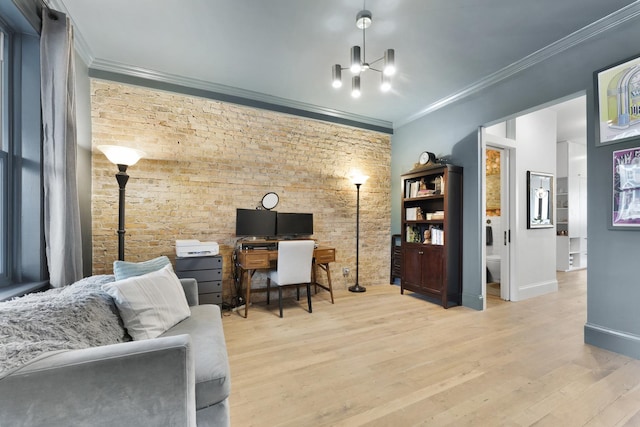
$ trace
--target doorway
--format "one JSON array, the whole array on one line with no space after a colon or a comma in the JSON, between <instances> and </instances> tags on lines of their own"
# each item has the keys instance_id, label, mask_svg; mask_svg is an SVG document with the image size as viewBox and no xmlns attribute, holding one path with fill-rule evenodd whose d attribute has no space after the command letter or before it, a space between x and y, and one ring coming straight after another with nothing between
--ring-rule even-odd
<instances>
[{"instance_id":1,"label":"doorway","mask_svg":"<svg viewBox=\"0 0 640 427\"><path fill-rule=\"evenodd\" d=\"M480 129L481 146L483 154L482 169L484 174L482 218L485 231L483 242L483 267L485 274L483 281L483 298L485 310L488 299L499 298L506 301L511 300L511 265L512 261L511 246L511 224L513 223L511 201L515 199L514 190L510 184L513 172L512 165L515 158L516 142L512 139L499 135L508 133L501 124L494 127Z\"/></svg>"},{"instance_id":2,"label":"doorway","mask_svg":"<svg viewBox=\"0 0 640 427\"><path fill-rule=\"evenodd\" d=\"M561 141L571 141L570 147L580 147L581 142L586 144L586 97L583 93L567 97L516 115L497 124L480 128L479 135L481 186L481 264L483 305L486 310L488 295L496 302L498 289L502 300L517 301L556 291L558 286L557 270L567 270L558 268L558 260L564 257L572 268L587 268L586 208L580 219L567 222L568 212L567 205L571 207L586 206L586 150L578 155L569 153L570 163L569 169L576 164L575 159L581 156L584 167L579 168L579 176L573 180L576 184L570 200L566 189L570 187L568 178L558 181L559 177L576 175L570 171L563 170L561 164L568 164L558 153ZM524 219L527 215L523 200L518 201L516 197L523 197L522 190L518 193L517 188L522 188L524 172L529 170L542 171L554 175L554 187L559 190L553 201L554 228L532 231L526 229ZM488 168L500 158L500 209L496 208L498 201L490 199L487 188L497 181L497 177L490 178ZM488 256L496 260L496 251L501 261L498 275L489 275ZM560 242L568 242L566 250L560 250ZM494 276L500 276L498 288ZM484 233L486 226L491 226L491 230ZM487 150L493 150L491 155L487 158ZM557 197L565 197L568 201L564 202ZM516 138L519 144L516 156Z\"/></svg>"}]
</instances>

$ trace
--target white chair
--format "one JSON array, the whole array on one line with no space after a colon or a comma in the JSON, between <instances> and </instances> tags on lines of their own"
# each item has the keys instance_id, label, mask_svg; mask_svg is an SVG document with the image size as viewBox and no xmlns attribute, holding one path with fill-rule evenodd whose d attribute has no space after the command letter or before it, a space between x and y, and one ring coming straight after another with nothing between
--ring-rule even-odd
<instances>
[{"instance_id":1,"label":"white chair","mask_svg":"<svg viewBox=\"0 0 640 427\"><path fill-rule=\"evenodd\" d=\"M308 312L312 313L311 295L312 265L315 241L311 240L294 240L292 241L282 241L278 243L278 250L277 269L269 272L267 279L267 304L270 304L270 288L271 282L278 286L280 317L283 317L282 298L282 288L289 286L296 286L298 301L299 299L299 286L306 285L307 292Z\"/></svg>"}]
</instances>

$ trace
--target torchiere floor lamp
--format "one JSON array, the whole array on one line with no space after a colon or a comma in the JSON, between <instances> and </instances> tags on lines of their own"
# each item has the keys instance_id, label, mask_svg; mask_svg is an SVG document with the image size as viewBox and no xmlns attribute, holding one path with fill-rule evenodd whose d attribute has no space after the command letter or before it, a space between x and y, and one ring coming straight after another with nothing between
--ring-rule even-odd
<instances>
[{"instance_id":1,"label":"torchiere floor lamp","mask_svg":"<svg viewBox=\"0 0 640 427\"><path fill-rule=\"evenodd\" d=\"M96 147L104 153L108 160L117 165L119 171L115 176L119 186L119 205L118 240L118 260L123 261L125 248L124 242L125 228L125 189L129 176L126 172L128 166L132 166L141 158L146 155L143 151L131 148L109 145L101 145Z\"/></svg>"},{"instance_id":2,"label":"torchiere floor lamp","mask_svg":"<svg viewBox=\"0 0 640 427\"><path fill-rule=\"evenodd\" d=\"M357 191L357 200L356 223L356 278L355 285L349 287L348 290L352 292L365 292L367 289L359 284L359 220L360 190L360 186L366 182L369 177L364 175L356 174L351 176L352 183L356 185Z\"/></svg>"}]
</instances>

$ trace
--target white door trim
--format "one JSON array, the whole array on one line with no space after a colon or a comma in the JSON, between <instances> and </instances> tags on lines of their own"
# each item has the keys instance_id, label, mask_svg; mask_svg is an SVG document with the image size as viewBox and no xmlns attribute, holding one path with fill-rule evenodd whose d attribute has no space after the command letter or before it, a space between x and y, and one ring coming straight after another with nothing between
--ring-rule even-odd
<instances>
[{"instance_id":1,"label":"white door trim","mask_svg":"<svg viewBox=\"0 0 640 427\"><path fill-rule=\"evenodd\" d=\"M516 234L509 232L515 223L515 187L508 184L514 181L516 140L487 133L485 128L481 126L479 133L481 157L481 193L482 225L481 230L483 231L486 224L486 157L485 153L488 146L502 150L505 160L501 174L501 188L506 191L506 195L501 201L502 222L505 235L494 236L494 244L505 244L506 248L501 252L505 255L501 261L501 282L508 286L501 286L501 299L512 300L515 293L515 262L514 251ZM482 232L481 240L482 248L482 260L481 265L483 309L486 309L486 233Z\"/></svg>"}]
</instances>

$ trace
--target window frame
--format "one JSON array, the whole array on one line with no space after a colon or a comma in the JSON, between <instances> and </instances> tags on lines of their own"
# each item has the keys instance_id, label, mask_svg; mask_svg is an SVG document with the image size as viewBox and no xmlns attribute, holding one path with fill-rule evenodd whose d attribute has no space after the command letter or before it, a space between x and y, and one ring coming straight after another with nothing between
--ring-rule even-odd
<instances>
[{"instance_id":1,"label":"window frame","mask_svg":"<svg viewBox=\"0 0 640 427\"><path fill-rule=\"evenodd\" d=\"M44 238L42 163L42 124L40 100L40 37L15 4L0 4L0 29L3 34L2 57L3 85L0 98L2 105L0 116L2 123L0 130L0 142L6 166L2 178L0 197L0 224L6 237L0 241L4 269L0 273L0 300L19 295L48 286Z\"/></svg>"},{"instance_id":2,"label":"window frame","mask_svg":"<svg viewBox=\"0 0 640 427\"><path fill-rule=\"evenodd\" d=\"M9 51L10 34L3 22L0 21L0 287L10 285L10 270L11 260L9 247L12 246L13 238L11 234L9 225L12 219L12 211L9 207L9 201L12 195L10 174L11 166L10 160L11 156L10 149L11 148L9 131L11 127L9 113L9 67L10 61L6 60Z\"/></svg>"}]
</instances>

